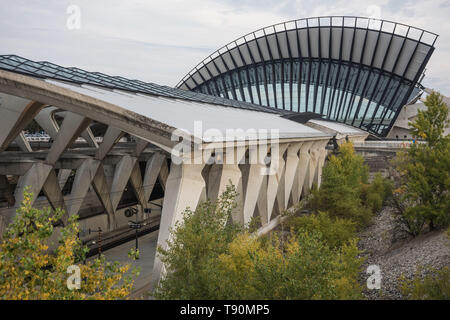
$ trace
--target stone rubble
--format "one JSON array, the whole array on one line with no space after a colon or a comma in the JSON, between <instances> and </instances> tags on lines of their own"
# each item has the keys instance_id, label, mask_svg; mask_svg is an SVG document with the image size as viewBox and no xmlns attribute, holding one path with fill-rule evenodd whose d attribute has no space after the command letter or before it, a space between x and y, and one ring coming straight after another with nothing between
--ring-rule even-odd
<instances>
[{"instance_id":1,"label":"stone rubble","mask_svg":"<svg viewBox=\"0 0 450 320\"><path fill-rule=\"evenodd\" d=\"M360 250L364 250L363 255L366 259L362 270L366 270L369 265L376 265L380 267L382 277L380 290L373 289L371 290L367 289L367 279L371 275L363 272L360 279L362 284L365 289L364 294L367 299L403 299L402 295L398 287L398 278L403 274L406 278L411 279L414 275L418 266L430 267L439 269L445 266L450 266L450 240L445 231L436 231L424 234L414 238L407 235L401 228L393 212L393 208L385 207L374 219L373 223L370 227L359 234L360 240L358 245Z\"/></svg>"}]
</instances>

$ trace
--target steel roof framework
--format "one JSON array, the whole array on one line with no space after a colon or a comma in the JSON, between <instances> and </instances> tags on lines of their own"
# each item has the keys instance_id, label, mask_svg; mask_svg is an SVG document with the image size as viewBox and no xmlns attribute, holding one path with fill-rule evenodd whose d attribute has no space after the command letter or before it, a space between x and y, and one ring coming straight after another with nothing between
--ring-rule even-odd
<instances>
[{"instance_id":1,"label":"steel roof framework","mask_svg":"<svg viewBox=\"0 0 450 320\"><path fill-rule=\"evenodd\" d=\"M257 30L230 43L211 54L188 73L179 83L177 87L197 92L269 106L276 109L298 112L316 112L322 114L324 118L341 122L355 126L380 136L385 135L394 122L401 108L420 93L422 87L418 82L428 61L433 53L437 35L422 29L391 21L349 16L307 18L281 23Z\"/></svg>"}]
</instances>

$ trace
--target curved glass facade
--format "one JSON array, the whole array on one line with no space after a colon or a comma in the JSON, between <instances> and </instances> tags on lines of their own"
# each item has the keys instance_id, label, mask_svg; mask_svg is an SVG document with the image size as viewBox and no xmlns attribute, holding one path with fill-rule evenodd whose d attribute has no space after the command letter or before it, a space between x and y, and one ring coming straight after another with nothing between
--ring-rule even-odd
<instances>
[{"instance_id":1,"label":"curved glass facade","mask_svg":"<svg viewBox=\"0 0 450 320\"><path fill-rule=\"evenodd\" d=\"M434 43L437 36L420 29L382 20L376 20L380 24L374 25L371 19L352 17L323 17L298 20L265 28L245 36L218 50L198 65L178 84L179 88L225 98L248 102L290 112L313 112L321 114L323 118L348 124L357 127L379 136L386 136L401 108L421 93L420 78L434 49ZM386 25L392 25L393 29L386 29ZM403 28L404 32L398 31Z\"/></svg>"},{"instance_id":2,"label":"curved glass facade","mask_svg":"<svg viewBox=\"0 0 450 320\"><path fill-rule=\"evenodd\" d=\"M405 96L412 83L403 82L398 78L365 68L352 65L342 65L320 61L275 61L269 64L260 64L231 71L195 87L194 91L236 100L245 101L290 111L320 113L328 119L349 124L363 129L381 134L385 131L396 112L401 107ZM410 99L419 93L419 89L415 87L410 95Z\"/></svg>"}]
</instances>

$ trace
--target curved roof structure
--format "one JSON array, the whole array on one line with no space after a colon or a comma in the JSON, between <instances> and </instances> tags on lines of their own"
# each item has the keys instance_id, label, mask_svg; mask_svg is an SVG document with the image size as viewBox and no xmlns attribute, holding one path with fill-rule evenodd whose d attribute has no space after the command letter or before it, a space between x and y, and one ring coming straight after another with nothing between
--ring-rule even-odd
<instances>
[{"instance_id":1,"label":"curved roof structure","mask_svg":"<svg viewBox=\"0 0 450 320\"><path fill-rule=\"evenodd\" d=\"M184 130L189 141L207 145L214 142L256 140L258 136L246 135L247 131L256 130L268 131L277 129L278 139L320 139L329 138L328 134L282 117L277 110L252 104L158 85L94 72L90 72L76 68L67 68L46 62L36 62L16 56L0 56L0 92L11 94L82 115L100 123L115 125L118 129L150 142L169 153L178 142L171 139L174 134L179 135ZM10 142L5 135L5 142L1 137L5 130L0 130L0 152ZM3 109L2 100L0 95L0 116L5 112L16 112L16 110Z\"/></svg>"},{"instance_id":2,"label":"curved roof structure","mask_svg":"<svg viewBox=\"0 0 450 320\"><path fill-rule=\"evenodd\" d=\"M247 102L232 100L214 96L191 92L157 84L144 82L139 80L133 80L118 76L112 76L97 72L91 72L75 67L65 67L46 61L34 61L15 55L0 55L0 69L6 70L39 78L46 79L55 79L80 84L90 84L112 89L119 89L161 97L173 98L185 100L238 108L273 113L280 113L275 110L262 106L255 105Z\"/></svg>"},{"instance_id":3,"label":"curved roof structure","mask_svg":"<svg viewBox=\"0 0 450 320\"><path fill-rule=\"evenodd\" d=\"M294 112L312 112L320 114L326 119L345 123L362 129L379 136L385 136L402 107L422 92L420 83L425 67L433 52L437 35L418 28L390 21L357 17L335 16L308 18L290 21L267 27L248 34L226 45L210 55L187 74L176 87L183 89L256 104Z\"/></svg>"}]
</instances>

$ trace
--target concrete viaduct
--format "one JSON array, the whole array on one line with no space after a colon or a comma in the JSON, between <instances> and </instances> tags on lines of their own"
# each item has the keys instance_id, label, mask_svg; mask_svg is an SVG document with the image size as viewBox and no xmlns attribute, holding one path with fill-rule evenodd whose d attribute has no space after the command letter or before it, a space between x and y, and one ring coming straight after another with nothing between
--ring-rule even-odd
<instances>
[{"instance_id":1,"label":"concrete viaduct","mask_svg":"<svg viewBox=\"0 0 450 320\"><path fill-rule=\"evenodd\" d=\"M278 223L280 213L299 201L314 183L320 185L321 171L327 155L326 147L332 137L340 132L339 139L349 136L353 140L363 141L368 133L348 127L324 121L306 125L283 118L278 113L268 112L262 107L241 105L229 106L221 100L209 102L191 97L187 99L154 93L148 93L62 79L0 70L0 234L13 217L23 198L23 192L28 186L34 194L34 206L39 207L63 208L65 212L63 224L70 215L79 214L81 228L87 230L101 228L105 234L118 237L128 230L127 220L122 213L129 206L138 207L140 219L152 221L159 226L158 245L165 247L169 234L169 229L182 218L182 212L188 207L194 209L200 201L217 198L231 181L238 190L238 206L232 218L242 224L248 223L254 215L260 217L261 228L270 229ZM47 143L29 143L23 131L34 120L52 139ZM259 139L247 134L252 129L257 131L277 129L277 135ZM155 257L152 282L158 282L163 267L158 257ZM201 123L203 132L197 133L196 121ZM183 149L174 135L186 142ZM143 214L146 208L154 209L150 215ZM231 137L224 132L230 129L235 130ZM156 186L160 189L160 196L154 194ZM250 161L256 153L259 157L257 161ZM244 131L244 136L235 133L240 129ZM88 239L90 235L82 235L82 239ZM158 212L158 203L163 206Z\"/></svg>"}]
</instances>

